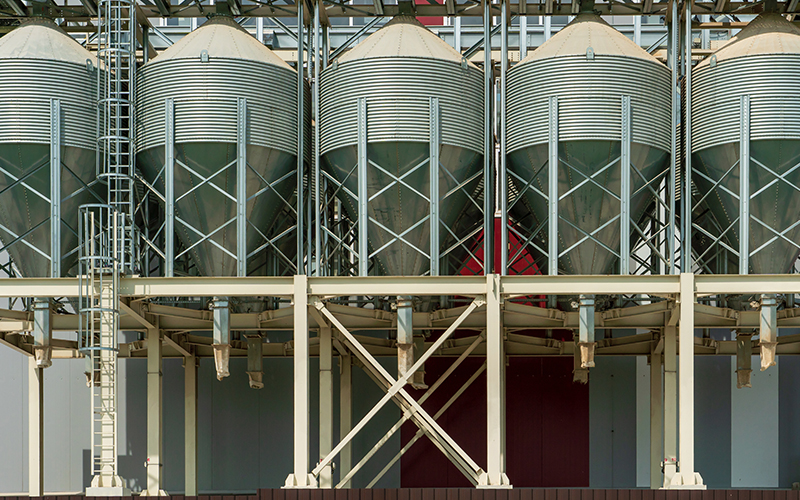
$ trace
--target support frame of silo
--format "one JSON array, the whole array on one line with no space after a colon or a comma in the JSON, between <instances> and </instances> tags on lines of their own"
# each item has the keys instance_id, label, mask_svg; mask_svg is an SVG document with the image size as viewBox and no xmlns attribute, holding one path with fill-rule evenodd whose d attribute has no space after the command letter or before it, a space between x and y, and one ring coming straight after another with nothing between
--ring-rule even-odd
<instances>
[{"instance_id":1,"label":"support frame of silo","mask_svg":"<svg viewBox=\"0 0 800 500\"><path fill-rule=\"evenodd\" d=\"M428 99L429 119L429 155L402 175L395 175L369 158L369 104L374 98L359 97L356 105L358 116L357 163L344 179L338 179L323 169L319 145L319 120L315 118L314 133L314 211L315 245L308 257L316 271L309 270L309 275L350 275L365 276L375 273L370 263L383 251L397 243L412 249L430 263L427 275L453 274L460 270L447 268L447 257L455 250L460 248L473 260L481 263L481 273L486 275L492 268L492 252L494 205L494 150L491 123L493 80L490 74L485 80L485 93L484 164L481 172L464 180L455 179L441 164L439 160L443 144L441 133L441 115L439 98ZM428 213L398 234L383 225L369 214L369 202L394 185L402 185L411 190L429 205ZM460 192L483 214L483 220L458 234L453 229L441 223L439 216L441 206L456 192ZM315 116L319 113L319 74L331 62L318 45L326 46L324 35L320 43L320 15L317 1L313 18L313 59L311 63L314 68L313 104ZM426 222L430 225L430 248L428 252L405 240L403 236ZM428 166L430 186L428 193L423 193L403 182L404 177ZM375 193L368 193L368 172L372 167L379 170L390 180ZM371 225L375 225L388 235L388 242L377 248L372 248L368 236ZM342 203L337 196L346 196L352 199L356 208L355 217L351 221L343 211ZM482 204L465 188L482 178L484 184ZM446 181L452 181L455 186L441 197L439 193L442 176ZM482 237L483 258L479 259L470 244ZM344 185L351 176L357 177L356 192L351 191ZM491 21L484 23L485 39L490 47ZM487 50L484 64L491 66L491 51ZM446 248L442 248L442 238L449 240ZM491 10L487 2L486 11Z\"/></svg>"},{"instance_id":2,"label":"support frame of silo","mask_svg":"<svg viewBox=\"0 0 800 500\"><path fill-rule=\"evenodd\" d=\"M10 172L0 168L0 173L10 178L12 182L0 191L0 196L16 187L21 186L50 205L50 213L48 217L39 222L24 233L17 234L0 224L0 230L12 237L0 248L0 252L5 251L15 245L23 245L49 261L49 275L55 278L70 273L71 269L63 269L63 259L78 253L78 244L74 248L62 249L62 231L66 230L78 236L78 229L70 225L62 215L62 203L84 192L88 192L97 198L97 202L103 202L94 191L97 180L87 183L72 171L69 165L65 164L62 159L62 150L64 146L63 115L61 100L52 98L47 102L49 109L50 152L47 160L20 177L15 176ZM39 248L25 238L44 226L48 226L50 243L47 249ZM26 181L43 169L49 169L49 182L48 192L41 192ZM73 177L82 187L70 193L62 193L62 177L65 173Z\"/></svg>"},{"instance_id":3,"label":"support frame of silo","mask_svg":"<svg viewBox=\"0 0 800 500\"><path fill-rule=\"evenodd\" d=\"M704 252L695 257L700 263L712 249L719 247L735 256L738 261L738 274L743 275L750 273L750 259L759 252L764 250L777 240L783 240L796 248L800 253L800 244L786 237L786 233L792 231L800 224L799 220L784 228L776 228L753 215L750 210L750 203L770 187L783 182L796 191L800 191L800 187L786 180L785 176L800 168L800 163L793 166L781 175L753 156L750 150L751 140L751 94L742 94L740 98L739 154L737 159L723 175L715 180L696 168L692 167L692 175L697 175L712 183L712 188L697 201L689 200L693 205L701 205L707 198L718 190L724 191L723 195L730 196L738 201L739 208L738 215L733 222L717 234L713 234L701 224L693 222L692 228L713 240ZM750 226L754 222L773 234L772 238L762 244L757 248L750 250ZM775 178L754 192L750 187L751 169L760 170ZM738 246L725 242L726 234L737 225L739 230ZM728 176L738 179L738 192L732 191L722 184ZM735 171L738 166L738 176L734 176ZM712 65L716 61L712 55ZM723 260L726 252L722 252Z\"/></svg>"},{"instance_id":4,"label":"support frame of silo","mask_svg":"<svg viewBox=\"0 0 800 500\"><path fill-rule=\"evenodd\" d=\"M142 235L143 251L155 254L163 263L162 274L169 278L176 275L175 263L187 258L192 249L202 244L212 245L234 260L237 276L246 276L251 271L247 265L250 259L269 248L275 253L275 258L284 263L292 273L296 272L298 264L280 250L279 243L298 228L298 224L285 228L276 235L267 235L247 220L246 205L262 194L271 190L279 197L287 212L297 217L298 213L291 201L283 198L276 186L297 177L295 171L270 182L253 169L247 159L247 139L248 115L246 98L238 97L223 101L233 106L236 117L236 131L235 158L206 177L176 157L176 131L179 126L178 110L183 100L167 96L164 100L165 132L164 144L165 154L165 163L154 179L146 179L139 174L138 179L146 188L145 194L137 205L137 210L143 213L151 195L164 205L164 219L151 236L148 231ZM235 215L218 226L205 231L193 226L179 215L176 204L202 186L208 186L235 204ZM226 248L212 238L228 226L234 226L236 235L234 249ZM176 192L175 173L180 169L184 170L197 183L184 192ZM230 193L214 183L216 177L231 171L235 171L235 183L234 192ZM188 246L180 247L176 234L180 228L187 229L197 236L198 240ZM247 173L252 171L263 185L251 196L247 195ZM254 251L247 252L246 242L248 230L257 232L262 242ZM163 191L157 187L160 180L163 180Z\"/></svg>"}]
</instances>

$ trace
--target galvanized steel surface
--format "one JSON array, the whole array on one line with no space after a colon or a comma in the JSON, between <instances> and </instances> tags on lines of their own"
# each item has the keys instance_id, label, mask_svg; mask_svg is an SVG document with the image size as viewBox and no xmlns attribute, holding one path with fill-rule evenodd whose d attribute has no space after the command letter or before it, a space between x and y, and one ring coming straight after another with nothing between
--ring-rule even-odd
<instances>
[{"instance_id":1,"label":"galvanized steel surface","mask_svg":"<svg viewBox=\"0 0 800 500\"><path fill-rule=\"evenodd\" d=\"M631 194L643 188L643 178L650 182L664 169L670 148L671 101L670 96L670 73L666 67L594 14L581 14L509 72L507 146L509 179L503 183L508 188L513 223L532 231L541 228L536 241L540 248L549 248L546 240L549 208L547 199L526 186L531 185L547 196L566 196L558 202L558 253L567 252L559 258L559 269L570 274L602 274L617 272L621 230L630 230L627 221L608 223L621 214L621 172L620 163L622 132L623 96L630 96L631 145L630 162L642 175L631 172ZM558 193L549 193L548 172L551 97L557 97L557 133L559 160L557 185ZM630 201L630 217L637 222L653 198L646 190ZM631 241L638 239L632 232Z\"/></svg>"},{"instance_id":2,"label":"galvanized steel surface","mask_svg":"<svg viewBox=\"0 0 800 500\"><path fill-rule=\"evenodd\" d=\"M296 188L296 177L290 174L296 170L297 130L297 73L229 18L213 18L188 37L176 44L149 63L139 72L137 100L138 151L137 160L144 175L161 190L165 189L163 175L155 179L165 162L166 98L174 99L174 128L175 158L197 173L193 175L177 163L174 168L176 215L192 227L176 220L175 228L185 247L190 247L194 262L201 275L230 275L236 273L235 259L223 250L236 254L236 225L228 223L236 214L235 191L237 180L234 165L221 174L221 169L235 160L238 128L237 98L246 98L247 196L246 216L248 221L246 248L249 255L263 243L257 232L269 234L284 206L280 198L289 199ZM310 162L310 141L306 141L304 155ZM310 110L310 94L306 92L304 109ZM270 183L281 182L269 189L258 175ZM211 236L204 242L196 230ZM203 185L198 175L212 179ZM306 113L306 130L310 124L310 113Z\"/></svg>"},{"instance_id":3,"label":"galvanized steel surface","mask_svg":"<svg viewBox=\"0 0 800 500\"><path fill-rule=\"evenodd\" d=\"M430 220L419 224L429 212L430 178L428 166L409 172L428 157L431 126L431 99L438 98L440 141L439 200L454 191L440 206L439 219L442 225L462 237L461 231L475 222L476 218L465 191L473 195L478 192L483 145L483 73L414 18L399 16L321 73L320 85L320 149L324 166L352 192L369 197L367 212L371 219L367 231L371 252L381 251L376 255L377 268L372 273L394 275L419 275L429 272L430 238ZM364 98L366 103L366 139L369 164L366 180L367 193L359 193L356 175L349 175L358 160L358 98ZM354 201L350 196L341 195L344 206L354 219L358 214ZM448 230L440 229L441 252L452 238ZM459 183L464 183L463 191L452 189ZM403 177L403 183L393 181L392 176ZM454 272L443 265L443 275Z\"/></svg>"},{"instance_id":4,"label":"galvanized steel surface","mask_svg":"<svg viewBox=\"0 0 800 500\"><path fill-rule=\"evenodd\" d=\"M800 53L751 56L720 62L715 67L705 66L694 71L692 99L693 137L692 151L696 152L715 146L739 141L740 121L740 100L742 95L750 95L750 140L789 139L800 140L800 82Z\"/></svg>"},{"instance_id":5,"label":"galvanized steel surface","mask_svg":"<svg viewBox=\"0 0 800 500\"><path fill-rule=\"evenodd\" d=\"M739 249L740 225L732 223L739 218L740 140L742 133L742 96L749 96L750 195L758 194L749 201L749 252L756 252L749 260L749 269L756 273L785 273L790 271L799 252L791 242L800 241L800 227L792 227L800 217L800 199L794 186L800 186L800 171L791 169L800 163L800 82L800 29L778 14L761 14L725 46L699 64L693 71L692 107L694 168L706 175L693 174L693 180L701 197L714 190L703 202L713 213L723 230L732 226L723 238L732 248ZM707 237L700 237L698 242L711 242ZM775 231L784 233L785 239L776 236ZM735 264L728 267L731 272L738 268ZM776 182L776 175L782 176L784 180Z\"/></svg>"},{"instance_id":6,"label":"galvanized steel surface","mask_svg":"<svg viewBox=\"0 0 800 500\"><path fill-rule=\"evenodd\" d=\"M249 121L248 144L278 149L294 156L297 146L296 129L297 101L295 88L297 75L294 71L273 65L246 60L215 57L204 64L199 56L195 59L154 61L143 68L138 75L137 111L138 151L163 146L165 130L165 98L175 98L176 128L176 142L236 142L236 97L243 97L247 99Z\"/></svg>"},{"instance_id":7,"label":"galvanized steel surface","mask_svg":"<svg viewBox=\"0 0 800 500\"><path fill-rule=\"evenodd\" d=\"M670 147L670 112L669 71L662 64L639 58L596 54L593 60L587 59L586 55L557 57L548 59L535 59L528 63L518 65L508 73L508 153L537 144L546 144L548 139L548 100L550 96L559 96L559 137L560 141L577 140L620 140L621 96L630 94L632 110L632 142L668 151Z\"/></svg>"},{"instance_id":8,"label":"galvanized steel surface","mask_svg":"<svg viewBox=\"0 0 800 500\"><path fill-rule=\"evenodd\" d=\"M321 151L323 155L331 150L357 144L357 101L359 97L367 97L368 115L368 142L396 141L428 142L430 97L440 98L442 143L468 149L480 153L483 147L481 131L483 126L482 72L474 67L436 59L404 57L387 58L361 59L329 67L321 73L320 100L321 130Z\"/></svg>"},{"instance_id":9,"label":"galvanized steel surface","mask_svg":"<svg viewBox=\"0 0 800 500\"><path fill-rule=\"evenodd\" d=\"M75 230L77 226L77 213L79 204L99 201L82 187L94 183L96 171L96 73L92 62L96 58L49 20L37 19L23 25L0 39L0 165L6 173L0 174L0 190L9 189L0 195L0 222L6 229L0 230L0 240L7 245L18 235L27 234L24 241L46 254L50 254L51 226L48 220L51 214L50 187L51 99L60 99L61 149L61 174L62 220ZM48 258L21 242L17 242L7 250L24 277L50 276L50 264ZM62 272L69 273L77 258L77 253L71 253L77 244L77 237L69 228L61 227L62 266ZM8 188L18 179L29 174L24 183Z\"/></svg>"}]
</instances>

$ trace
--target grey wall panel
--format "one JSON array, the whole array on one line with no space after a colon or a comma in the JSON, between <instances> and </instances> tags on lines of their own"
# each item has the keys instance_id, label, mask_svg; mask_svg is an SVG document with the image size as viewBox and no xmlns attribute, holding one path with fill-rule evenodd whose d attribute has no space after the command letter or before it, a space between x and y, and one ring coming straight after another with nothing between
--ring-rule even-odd
<instances>
[{"instance_id":1,"label":"grey wall panel","mask_svg":"<svg viewBox=\"0 0 800 500\"><path fill-rule=\"evenodd\" d=\"M162 460L163 464L163 488L170 494L184 491L184 466L185 462L184 443L184 389L184 371L182 359L165 359L163 363L163 414L162 418L163 430Z\"/></svg>"},{"instance_id":2,"label":"grey wall panel","mask_svg":"<svg viewBox=\"0 0 800 500\"><path fill-rule=\"evenodd\" d=\"M602 357L596 359L596 367L590 370L590 488L633 488L637 485L636 468L636 362L634 357Z\"/></svg>"},{"instance_id":3,"label":"grey wall panel","mask_svg":"<svg viewBox=\"0 0 800 500\"><path fill-rule=\"evenodd\" d=\"M646 357L636 357L636 454L638 458L636 462L636 487L650 488L650 384L650 367Z\"/></svg>"},{"instance_id":4,"label":"grey wall panel","mask_svg":"<svg viewBox=\"0 0 800 500\"><path fill-rule=\"evenodd\" d=\"M6 430L0 433L0 448L4 457L3 465L0 469L0 492L11 493L27 492L27 395L23 386L27 387L28 368L28 361L27 357L4 346L0 346L0 392L3 408L0 412L0 428Z\"/></svg>"},{"instance_id":5,"label":"grey wall panel","mask_svg":"<svg viewBox=\"0 0 800 500\"><path fill-rule=\"evenodd\" d=\"M794 482L800 481L800 427L798 423L800 416L800 367L800 358L793 356L783 356L778 359L779 381L779 479L778 487L783 488L790 488Z\"/></svg>"},{"instance_id":6,"label":"grey wall panel","mask_svg":"<svg viewBox=\"0 0 800 500\"><path fill-rule=\"evenodd\" d=\"M697 356L695 361L695 468L702 476L706 485L710 488L729 488L731 484L731 448L731 428L730 358L724 357L713 357Z\"/></svg>"},{"instance_id":7,"label":"grey wall panel","mask_svg":"<svg viewBox=\"0 0 800 500\"><path fill-rule=\"evenodd\" d=\"M736 389L735 358L730 359L731 415L731 486L735 488L773 488L778 486L779 465L778 460L778 416L779 406L778 401L779 371L773 367L763 372L759 371L760 356L752 356L753 373L751 378L752 388Z\"/></svg>"},{"instance_id":8,"label":"grey wall panel","mask_svg":"<svg viewBox=\"0 0 800 500\"><path fill-rule=\"evenodd\" d=\"M353 440L353 466L378 441L401 416L400 410L394 403L389 402L380 411ZM385 393L362 369L354 367L353 372L353 426L360 420ZM367 464L364 468L355 475L351 485L355 488L364 488L400 449L400 432L397 432ZM399 460L375 486L377 488L397 488L401 487L400 472L400 462ZM397 373L397 365L396 358L379 358L380 363L394 377Z\"/></svg>"}]
</instances>

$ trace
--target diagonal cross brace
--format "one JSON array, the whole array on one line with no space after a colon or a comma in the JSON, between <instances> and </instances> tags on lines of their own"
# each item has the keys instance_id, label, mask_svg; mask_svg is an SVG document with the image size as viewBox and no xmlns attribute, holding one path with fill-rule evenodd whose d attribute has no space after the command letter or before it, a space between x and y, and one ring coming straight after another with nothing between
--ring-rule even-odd
<instances>
[{"instance_id":1,"label":"diagonal cross brace","mask_svg":"<svg viewBox=\"0 0 800 500\"><path fill-rule=\"evenodd\" d=\"M355 475L389 439L393 435L401 428L402 424L406 422L411 416L404 413L403 415L363 458L354 466L351 469L343 479L341 479L337 488L347 484ZM485 337L483 334L475 338L473 342L422 396L419 400L419 404L423 404L447 379L479 345L484 342ZM433 419L439 418L440 414L436 414ZM422 433L421 429L418 433Z\"/></svg>"},{"instance_id":2,"label":"diagonal cross brace","mask_svg":"<svg viewBox=\"0 0 800 500\"><path fill-rule=\"evenodd\" d=\"M396 380L390 375L326 307L321 301L317 300L313 304L343 335L353 352L364 364L387 388L387 393L313 470L312 474L316 477L390 399L395 398L414 423L430 436L432 443L440 449L473 484L477 484L484 471L468 456L403 387L411 376L420 368L435 351L439 349L452 334L474 310L484 305L484 299L475 299L437 340L415 363L403 376Z\"/></svg>"}]
</instances>

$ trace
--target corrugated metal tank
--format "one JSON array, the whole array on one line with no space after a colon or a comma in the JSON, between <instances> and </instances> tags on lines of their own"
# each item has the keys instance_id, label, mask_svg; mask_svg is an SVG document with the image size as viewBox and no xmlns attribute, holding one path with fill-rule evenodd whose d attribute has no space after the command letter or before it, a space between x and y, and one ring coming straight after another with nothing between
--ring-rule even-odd
<instances>
[{"instance_id":1,"label":"corrugated metal tank","mask_svg":"<svg viewBox=\"0 0 800 500\"><path fill-rule=\"evenodd\" d=\"M50 263L46 255L50 255L50 188L51 100L60 99L61 112L60 121L62 131L61 172L62 220L61 238L62 274L74 274L78 253L70 251L77 246L77 214L79 205L99 201L82 186L90 184L96 187L96 74L92 62L97 59L49 19L37 18L28 21L0 39L0 193L0 239L6 246L25 235L7 250L21 273L27 277L50 276ZM26 179L12 187L15 179Z\"/></svg>"},{"instance_id":2,"label":"corrugated metal tank","mask_svg":"<svg viewBox=\"0 0 800 500\"><path fill-rule=\"evenodd\" d=\"M790 242L800 242L800 192L800 92L800 28L776 13L761 14L729 42L694 68L692 96L693 168L705 175L693 173L692 180L701 196L709 192L718 181L720 187L704 201L724 230L731 226L723 240L734 249L739 249L740 228L737 221L739 214L739 147L741 120L741 96L750 95L750 194L759 193L750 202L750 214L763 223L750 219L749 252L759 251L750 257L749 268L752 273L789 273L798 255L798 248ZM729 267L729 272L738 272L738 266L734 264ZM784 233L781 238L768 228ZM783 176L784 181L777 180L777 176Z\"/></svg>"},{"instance_id":3,"label":"corrugated metal tank","mask_svg":"<svg viewBox=\"0 0 800 500\"><path fill-rule=\"evenodd\" d=\"M258 232L272 235L285 220L278 220L285 206L280 199L290 200L297 182L291 172L296 170L297 132L297 72L229 17L217 15L150 61L138 72L137 113L137 163L145 178L164 190L166 98L174 98L175 158L211 181L201 186L202 180L179 165L175 169L176 216L206 234L216 231L209 241L198 244L201 237L184 223L176 220L176 232L186 248L192 247L191 254L200 275L222 276L236 274L236 261L228 252L236 256L236 225L232 223L217 230L236 216L236 203L228 196L236 197L236 167L220 170L236 159L237 127L237 98L246 98L247 186L246 218L249 224L246 246L248 255L264 243ZM266 182L273 183L282 178L286 179L267 189ZM310 156L307 140L305 156Z\"/></svg>"},{"instance_id":4,"label":"corrugated metal tank","mask_svg":"<svg viewBox=\"0 0 800 500\"><path fill-rule=\"evenodd\" d=\"M421 168L411 174L405 175L429 155L430 98L439 98L441 139L440 164L450 175L440 173L440 200L458 184L465 182L481 170L483 154L483 92L482 71L462 58L460 54L412 17L397 16L321 73L321 143L322 165L353 193L358 193L357 176L354 167L357 163L358 118L357 108L358 98L365 97L367 103L368 159L405 181L412 189L399 183L369 201L368 212L371 218L408 241L426 253L430 253L430 225L426 222L414 227L429 211L429 203L418 194L430 192L429 168ZM378 255L373 273L387 275L421 275L429 272L429 260L419 252L398 242L391 243L392 236L372 221L369 226L370 250L384 249ZM470 203L463 193L457 192L441 204L440 223L458 232L459 223ZM369 196L373 196L392 180L371 164L367 178ZM354 219L357 213L353 198L342 194L343 205ZM465 184L466 190L475 190L478 181ZM446 229L440 229L443 246L448 233ZM454 272L443 265L441 274Z\"/></svg>"},{"instance_id":5,"label":"corrugated metal tank","mask_svg":"<svg viewBox=\"0 0 800 500\"><path fill-rule=\"evenodd\" d=\"M512 219L534 229L548 222L547 201L526 186L530 184L546 195L548 191L548 173L549 97L558 96L559 151L561 160L558 175L559 194L566 194L589 176L603 188L589 182L559 202L559 229L559 252L569 251L559 259L559 268L570 274L605 274L613 272L617 258L609 249L618 252L620 247L619 223L603 225L620 213L620 203L602 188L620 193L620 164L594 176L620 155L622 96L631 96L631 162L648 181L658 175L668 163L670 144L670 73L664 65L593 13L581 13L569 24L510 70L508 78L508 106L507 149L509 169L518 176L510 175L508 183L510 204L520 192L523 197L512 212ZM632 200L631 215L636 221L654 198L641 194ZM631 175L632 192L636 192L645 182L634 171ZM594 238L574 246L587 234L592 234Z\"/></svg>"}]
</instances>

